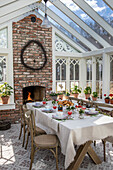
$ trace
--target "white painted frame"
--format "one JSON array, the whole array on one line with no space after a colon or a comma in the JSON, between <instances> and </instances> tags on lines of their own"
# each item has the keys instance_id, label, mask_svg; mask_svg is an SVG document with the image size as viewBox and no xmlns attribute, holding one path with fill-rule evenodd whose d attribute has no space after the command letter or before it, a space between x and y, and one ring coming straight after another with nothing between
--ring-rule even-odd
<instances>
[{"instance_id":1,"label":"white painted frame","mask_svg":"<svg viewBox=\"0 0 113 170\"><path fill-rule=\"evenodd\" d=\"M6 56L6 69L7 83L9 83L14 89L13 74L13 52L12 37L12 22L10 22L8 23L1 26L3 27L0 27L0 29L6 28L7 26L8 32L8 48L4 48L0 49L0 56ZM0 110L13 109L15 109L14 98L14 92L10 97L10 103L6 105L0 105Z\"/></svg>"}]
</instances>

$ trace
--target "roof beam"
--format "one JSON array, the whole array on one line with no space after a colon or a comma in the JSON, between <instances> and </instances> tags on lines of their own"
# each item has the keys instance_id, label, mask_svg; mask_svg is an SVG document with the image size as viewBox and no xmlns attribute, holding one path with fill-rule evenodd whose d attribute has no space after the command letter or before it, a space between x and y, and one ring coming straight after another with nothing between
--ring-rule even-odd
<instances>
[{"instance_id":1,"label":"roof beam","mask_svg":"<svg viewBox=\"0 0 113 170\"><path fill-rule=\"evenodd\" d=\"M54 28L55 32L59 35L57 36L63 37L61 38L65 40L63 41L66 41L68 43L74 48L78 50L83 53L86 52L82 47L79 46L81 45L79 45L74 41L70 39L67 35L62 32L56 27L51 23ZM39 16L42 21L43 19L42 15L37 12L35 13L39 15L37 16Z\"/></svg>"},{"instance_id":2,"label":"roof beam","mask_svg":"<svg viewBox=\"0 0 113 170\"><path fill-rule=\"evenodd\" d=\"M17 10L25 7L29 5L37 2L37 0L26 0L28 1L24 0L21 0L17 1L8 5L1 8L0 11L0 17L1 17L8 14Z\"/></svg>"},{"instance_id":3,"label":"roof beam","mask_svg":"<svg viewBox=\"0 0 113 170\"><path fill-rule=\"evenodd\" d=\"M54 30L55 28L55 33L65 41L70 45L77 50L81 52L87 52L84 50L78 45L65 35L65 34L60 31L55 27Z\"/></svg>"},{"instance_id":4,"label":"roof beam","mask_svg":"<svg viewBox=\"0 0 113 170\"><path fill-rule=\"evenodd\" d=\"M16 1L18 0L0 0L0 7L7 5Z\"/></svg>"},{"instance_id":5,"label":"roof beam","mask_svg":"<svg viewBox=\"0 0 113 170\"><path fill-rule=\"evenodd\" d=\"M68 17L78 25L84 30L88 33L96 40L104 47L109 47L110 45L109 43L105 41L105 40L94 31L86 24L77 16L67 7L60 1L58 0L48 0L60 10Z\"/></svg>"},{"instance_id":6,"label":"roof beam","mask_svg":"<svg viewBox=\"0 0 113 170\"><path fill-rule=\"evenodd\" d=\"M113 11L113 1L111 0L102 0L111 8L112 8Z\"/></svg>"},{"instance_id":7,"label":"roof beam","mask_svg":"<svg viewBox=\"0 0 113 170\"><path fill-rule=\"evenodd\" d=\"M105 21L104 20L104 19L100 17L100 15L93 10L84 0L71 0L76 4L82 9L84 9L82 10L86 13L94 20L102 27L111 35L113 35L113 28Z\"/></svg>"},{"instance_id":8,"label":"roof beam","mask_svg":"<svg viewBox=\"0 0 113 170\"><path fill-rule=\"evenodd\" d=\"M64 28L69 32L83 43L92 50L96 50L97 48L85 38L82 36L75 30L70 26L62 19L58 16L51 10L48 8L47 11L48 16L49 16L56 22ZM43 3L39 3L41 4L37 4L37 7L44 12L45 11L45 7Z\"/></svg>"}]
</instances>

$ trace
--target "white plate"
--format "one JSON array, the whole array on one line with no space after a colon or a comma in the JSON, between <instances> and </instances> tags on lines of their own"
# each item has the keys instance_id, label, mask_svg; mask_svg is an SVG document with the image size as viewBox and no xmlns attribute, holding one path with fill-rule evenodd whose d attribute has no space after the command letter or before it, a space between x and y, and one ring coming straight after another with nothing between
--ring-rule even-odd
<instances>
[{"instance_id":1,"label":"white plate","mask_svg":"<svg viewBox=\"0 0 113 170\"><path fill-rule=\"evenodd\" d=\"M92 111L94 112L87 110L85 110L85 113L90 115L94 115L98 114L98 111Z\"/></svg>"},{"instance_id":2,"label":"white plate","mask_svg":"<svg viewBox=\"0 0 113 170\"><path fill-rule=\"evenodd\" d=\"M64 120L68 118L68 115L62 115L60 116L56 115L52 115L52 118L60 120Z\"/></svg>"}]
</instances>

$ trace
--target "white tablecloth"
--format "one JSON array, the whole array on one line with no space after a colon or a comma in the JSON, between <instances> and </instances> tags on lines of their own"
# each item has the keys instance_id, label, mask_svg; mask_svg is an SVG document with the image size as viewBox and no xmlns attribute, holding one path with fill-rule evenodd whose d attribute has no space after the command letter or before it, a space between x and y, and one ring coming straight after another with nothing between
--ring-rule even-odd
<instances>
[{"instance_id":1,"label":"white tablecloth","mask_svg":"<svg viewBox=\"0 0 113 170\"><path fill-rule=\"evenodd\" d=\"M80 119L78 118L78 114L73 115L74 119L74 120L59 121L52 119L52 115L56 113L50 113L48 114L41 111L41 109L39 109L35 108L34 110L33 108L36 117L36 121L37 123L41 123L43 125L48 129L54 130L50 133L54 133L57 134L61 144L61 150L62 152L65 156L65 168L67 168L74 159L76 152L74 147L75 143L77 145L85 144L84 143L90 140L96 140L103 139L109 136L113 136L113 118L103 115L98 115L94 117L86 116L85 115L84 119ZM27 107L30 108L30 105L32 104L27 104Z\"/></svg>"}]
</instances>

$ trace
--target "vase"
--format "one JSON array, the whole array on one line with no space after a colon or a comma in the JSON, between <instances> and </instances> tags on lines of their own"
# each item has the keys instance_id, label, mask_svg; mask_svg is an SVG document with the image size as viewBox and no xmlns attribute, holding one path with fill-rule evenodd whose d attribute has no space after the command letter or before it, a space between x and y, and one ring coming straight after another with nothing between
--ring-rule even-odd
<instances>
[{"instance_id":1,"label":"vase","mask_svg":"<svg viewBox=\"0 0 113 170\"><path fill-rule=\"evenodd\" d=\"M52 100L57 100L57 96L51 96Z\"/></svg>"},{"instance_id":2,"label":"vase","mask_svg":"<svg viewBox=\"0 0 113 170\"><path fill-rule=\"evenodd\" d=\"M82 119L84 119L84 114L79 114L79 118Z\"/></svg>"},{"instance_id":3,"label":"vase","mask_svg":"<svg viewBox=\"0 0 113 170\"><path fill-rule=\"evenodd\" d=\"M87 99L90 98L90 94L85 94L85 98Z\"/></svg>"},{"instance_id":4,"label":"vase","mask_svg":"<svg viewBox=\"0 0 113 170\"><path fill-rule=\"evenodd\" d=\"M79 93L78 95L78 93L74 93L73 92L72 97L78 98Z\"/></svg>"},{"instance_id":5,"label":"vase","mask_svg":"<svg viewBox=\"0 0 113 170\"><path fill-rule=\"evenodd\" d=\"M110 104L113 104L113 99L110 99Z\"/></svg>"},{"instance_id":6,"label":"vase","mask_svg":"<svg viewBox=\"0 0 113 170\"><path fill-rule=\"evenodd\" d=\"M5 97L1 97L2 101L2 104L8 104L9 96L3 96Z\"/></svg>"},{"instance_id":7,"label":"vase","mask_svg":"<svg viewBox=\"0 0 113 170\"><path fill-rule=\"evenodd\" d=\"M97 101L97 97L92 96L92 100L95 101Z\"/></svg>"},{"instance_id":8,"label":"vase","mask_svg":"<svg viewBox=\"0 0 113 170\"><path fill-rule=\"evenodd\" d=\"M109 103L109 99L105 99L105 103Z\"/></svg>"}]
</instances>

